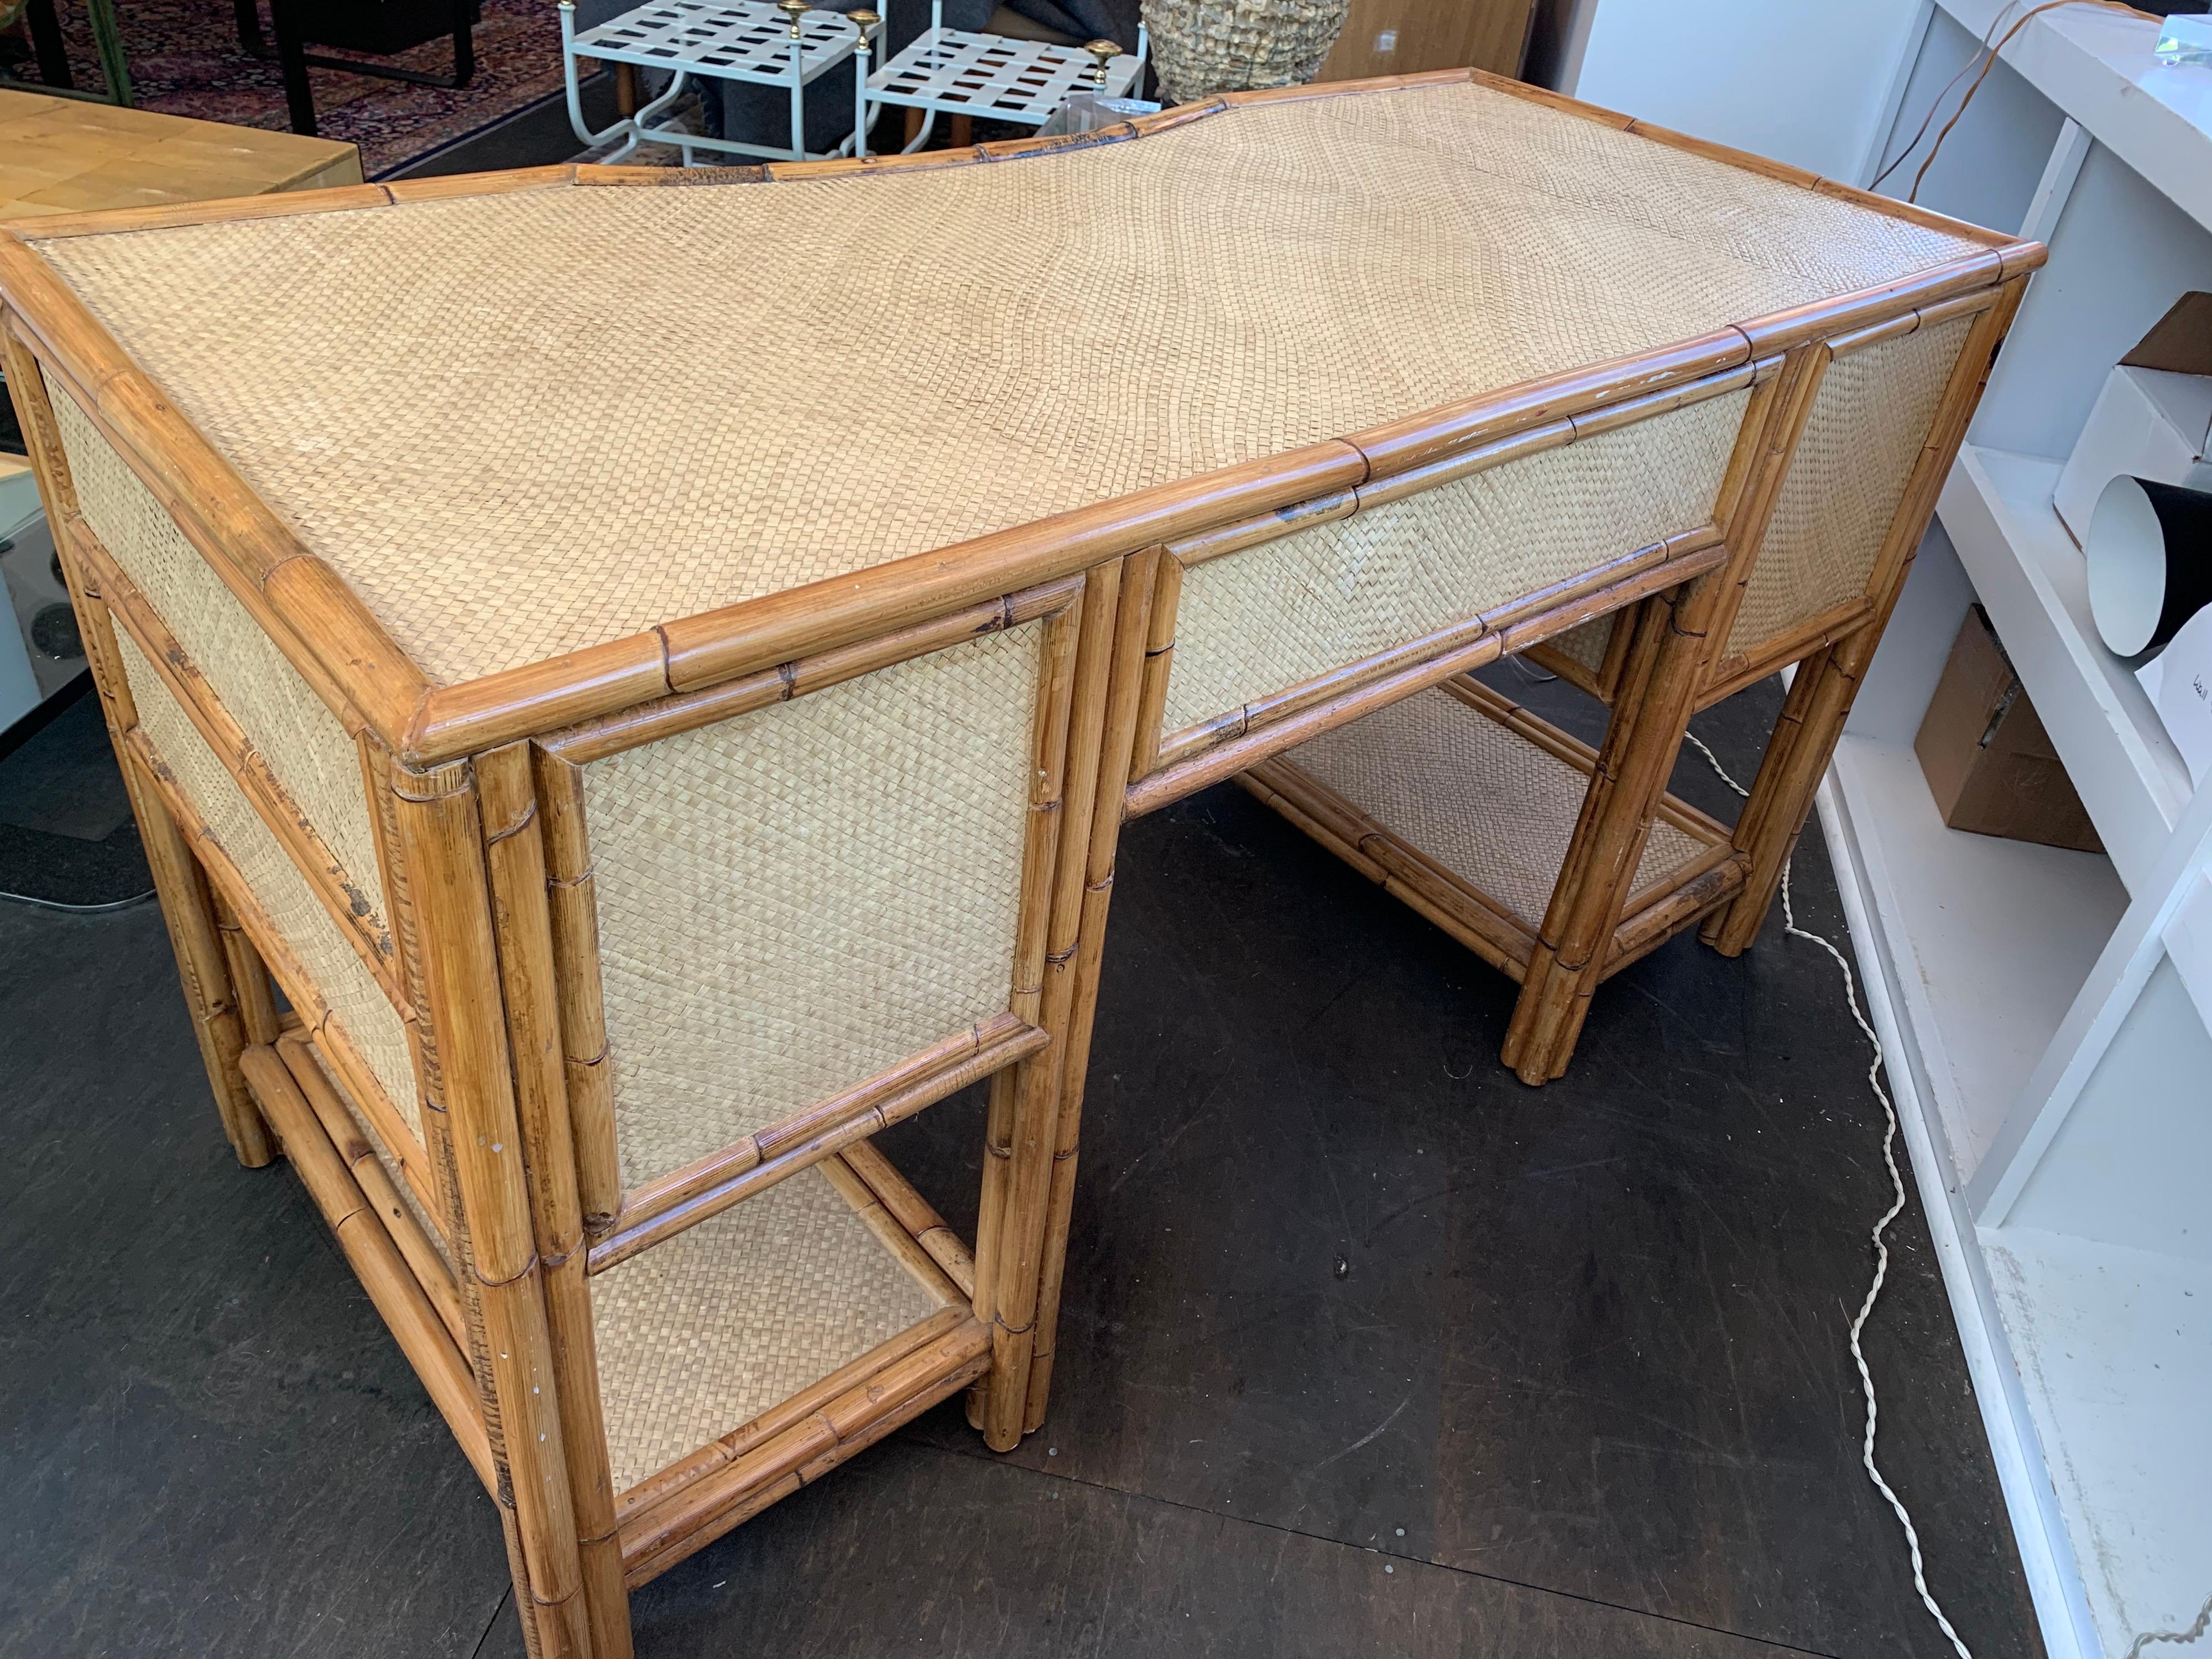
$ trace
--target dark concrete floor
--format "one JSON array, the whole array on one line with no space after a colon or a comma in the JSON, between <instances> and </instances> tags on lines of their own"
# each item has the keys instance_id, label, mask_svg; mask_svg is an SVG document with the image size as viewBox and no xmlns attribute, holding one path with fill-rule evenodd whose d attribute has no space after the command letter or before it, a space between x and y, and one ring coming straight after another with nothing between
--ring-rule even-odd
<instances>
[{"instance_id":1,"label":"dark concrete floor","mask_svg":"<svg viewBox=\"0 0 2212 1659\"><path fill-rule=\"evenodd\" d=\"M51 904L95 908L117 905L151 896L152 883L125 788L110 750L100 701L87 690L62 692L27 720L32 730L11 729L11 745L0 753L0 896Z\"/></svg>"},{"instance_id":2,"label":"dark concrete floor","mask_svg":"<svg viewBox=\"0 0 2212 1659\"><path fill-rule=\"evenodd\" d=\"M1533 1091L1496 1066L1511 987L1231 787L1133 825L1123 842L1051 1421L1012 1456L989 1456L952 1407L937 1412L648 1586L634 1601L641 1655L1940 1655L1948 1649L1917 1602L1899 1529L1858 1467L1861 1405L1844 1337L1870 1267L1865 1231L1888 1202L1877 1106L1831 962L1777 927L1735 963L1680 939L1607 988L1567 1079ZM519 1655L492 1510L288 1170L237 1168L219 1135L155 911L78 917L0 904L0 1303L1 1655ZM1882 1393L1882 1464L1919 1521L1931 1584L1977 1656L2033 1656L2040 1644L1917 1204L1898 1224L1889 1286L1867 1343ZM958 1224L973 1218L978 1103L962 1097L890 1133L885 1148ZM1774 696L1764 688L1700 722L1745 776ZM1833 879L1816 842L1798 860L1800 914L1840 939ZM1698 763L1679 783L1711 811L1731 801Z\"/></svg>"}]
</instances>

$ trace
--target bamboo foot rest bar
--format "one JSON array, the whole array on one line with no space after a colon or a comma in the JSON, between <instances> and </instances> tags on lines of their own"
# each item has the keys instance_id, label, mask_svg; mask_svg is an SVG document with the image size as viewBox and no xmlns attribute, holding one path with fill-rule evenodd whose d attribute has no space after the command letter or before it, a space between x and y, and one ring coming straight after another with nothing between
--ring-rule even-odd
<instances>
[{"instance_id":1,"label":"bamboo foot rest bar","mask_svg":"<svg viewBox=\"0 0 2212 1659\"><path fill-rule=\"evenodd\" d=\"M1314 839L1515 980L1524 979L1597 759L1596 752L1481 684L1454 678L1253 768L1237 781ZM1662 799L1602 970L1607 976L1687 927L1741 890L1744 870L1725 826L1669 794Z\"/></svg>"},{"instance_id":2,"label":"bamboo foot rest bar","mask_svg":"<svg viewBox=\"0 0 2212 1659\"><path fill-rule=\"evenodd\" d=\"M1552 1074L1595 978L1703 907L1723 950L1765 902L1994 344L2041 249L1471 71L1232 96L1092 133L899 158L688 171L570 167L74 218L0 230L0 344L155 876L222 1127L249 1166L288 1150L496 1499L532 1656L627 1659L629 1588L955 1389L1000 1450L1044 1420L1117 836L1125 818L1244 770L1437 914L1457 916L1526 982L1510 1054L1524 1077ZM1328 767L1363 715L1415 734L1438 712L1532 793L1505 815L1541 833L1516 869L1564 860L1547 916ZM1730 842L1662 795L1674 744L1696 699L1791 652L1808 662L1759 789ZM975 1083L990 1091L973 1255L870 1148L880 1129ZM1615 727L1598 757L1467 700L1466 669L1551 642L1604 671ZM673 340L707 416L673 421L647 374ZM697 270L738 272L750 325L730 331L731 292Z\"/></svg>"}]
</instances>

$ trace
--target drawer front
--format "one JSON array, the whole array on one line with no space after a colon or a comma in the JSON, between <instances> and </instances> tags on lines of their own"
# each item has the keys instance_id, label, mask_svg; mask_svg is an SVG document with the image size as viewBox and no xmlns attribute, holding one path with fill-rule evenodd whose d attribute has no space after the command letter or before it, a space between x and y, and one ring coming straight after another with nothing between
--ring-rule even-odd
<instances>
[{"instance_id":1,"label":"drawer front","mask_svg":"<svg viewBox=\"0 0 2212 1659\"><path fill-rule=\"evenodd\" d=\"M1182 579L1163 730L1171 734L1370 657L1683 532L1709 525L1750 394L1738 390L1596 434L1188 568Z\"/></svg>"},{"instance_id":2,"label":"drawer front","mask_svg":"<svg viewBox=\"0 0 2212 1659\"><path fill-rule=\"evenodd\" d=\"M105 550L139 590L343 872L345 902L389 937L359 752L338 719L301 678L67 392L49 378L51 398L81 514Z\"/></svg>"},{"instance_id":3,"label":"drawer front","mask_svg":"<svg viewBox=\"0 0 2212 1659\"><path fill-rule=\"evenodd\" d=\"M342 1027L343 1035L382 1087L391 1105L420 1140L422 1128L407 1033L398 1013L282 844L258 814L159 673L128 634L118 629L114 637L141 732L222 854L238 870L269 921L295 957L309 983L286 982L285 992L312 1024L317 1018L311 1002L319 1000Z\"/></svg>"}]
</instances>

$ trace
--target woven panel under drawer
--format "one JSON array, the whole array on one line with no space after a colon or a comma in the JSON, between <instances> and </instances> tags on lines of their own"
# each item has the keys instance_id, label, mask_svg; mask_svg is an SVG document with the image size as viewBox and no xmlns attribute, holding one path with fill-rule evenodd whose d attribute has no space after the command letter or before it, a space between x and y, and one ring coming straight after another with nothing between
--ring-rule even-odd
<instances>
[{"instance_id":1,"label":"woven panel under drawer","mask_svg":"<svg viewBox=\"0 0 2212 1659\"><path fill-rule=\"evenodd\" d=\"M617 1134L623 1183L632 1187L740 1139L1008 1006L1028 803L1030 740L1043 623L1031 623L589 764L584 770Z\"/></svg>"},{"instance_id":2,"label":"woven panel under drawer","mask_svg":"<svg viewBox=\"0 0 2212 1659\"><path fill-rule=\"evenodd\" d=\"M1555 636L1547 643L1551 650L1587 669L1595 676L1601 671L1611 643L1613 630L1620 617L1616 615L1607 615Z\"/></svg>"},{"instance_id":3,"label":"woven panel under drawer","mask_svg":"<svg viewBox=\"0 0 2212 1659\"><path fill-rule=\"evenodd\" d=\"M1739 391L1495 467L1462 480L1194 566L1183 575L1163 730L1171 733L1418 637L1711 520L1717 495L1750 394Z\"/></svg>"},{"instance_id":4,"label":"woven panel under drawer","mask_svg":"<svg viewBox=\"0 0 2212 1659\"><path fill-rule=\"evenodd\" d=\"M817 1169L809 1169L590 1279L604 1413L614 1488L620 1492L947 1306L888 1251Z\"/></svg>"},{"instance_id":5,"label":"woven panel under drawer","mask_svg":"<svg viewBox=\"0 0 2212 1659\"><path fill-rule=\"evenodd\" d=\"M120 659L142 731L221 848L238 869L266 915L313 981L311 988L285 987L296 1003L305 993L321 997L385 1090L391 1104L419 1139L422 1132L412 1064L404 1024L394 1007L290 858L131 638L119 628L116 632Z\"/></svg>"},{"instance_id":6,"label":"woven panel under drawer","mask_svg":"<svg viewBox=\"0 0 2212 1659\"><path fill-rule=\"evenodd\" d=\"M1351 805L1510 911L1532 931L1540 929L1572 835L1589 775L1437 688L1431 688L1291 750L1287 759ZM1662 820L1652 827L1637 872L1637 891L1706 852L1706 845Z\"/></svg>"},{"instance_id":7,"label":"woven panel under drawer","mask_svg":"<svg viewBox=\"0 0 2212 1659\"><path fill-rule=\"evenodd\" d=\"M345 895L357 912L383 921L380 869L368 812L360 756L341 722L299 675L138 477L63 389L53 387L52 402L82 516L101 545L136 585L349 878Z\"/></svg>"}]
</instances>

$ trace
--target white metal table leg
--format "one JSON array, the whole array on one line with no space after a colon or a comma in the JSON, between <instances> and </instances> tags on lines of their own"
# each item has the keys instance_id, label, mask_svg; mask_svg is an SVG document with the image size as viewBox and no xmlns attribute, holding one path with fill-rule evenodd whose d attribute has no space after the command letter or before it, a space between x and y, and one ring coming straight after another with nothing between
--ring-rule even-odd
<instances>
[{"instance_id":1,"label":"white metal table leg","mask_svg":"<svg viewBox=\"0 0 2212 1659\"><path fill-rule=\"evenodd\" d=\"M856 31L854 61L855 89L854 127L850 143L852 155L859 159L866 159L868 127L871 117L867 95L871 45L867 28L878 20L875 13L860 9L848 15Z\"/></svg>"}]
</instances>

